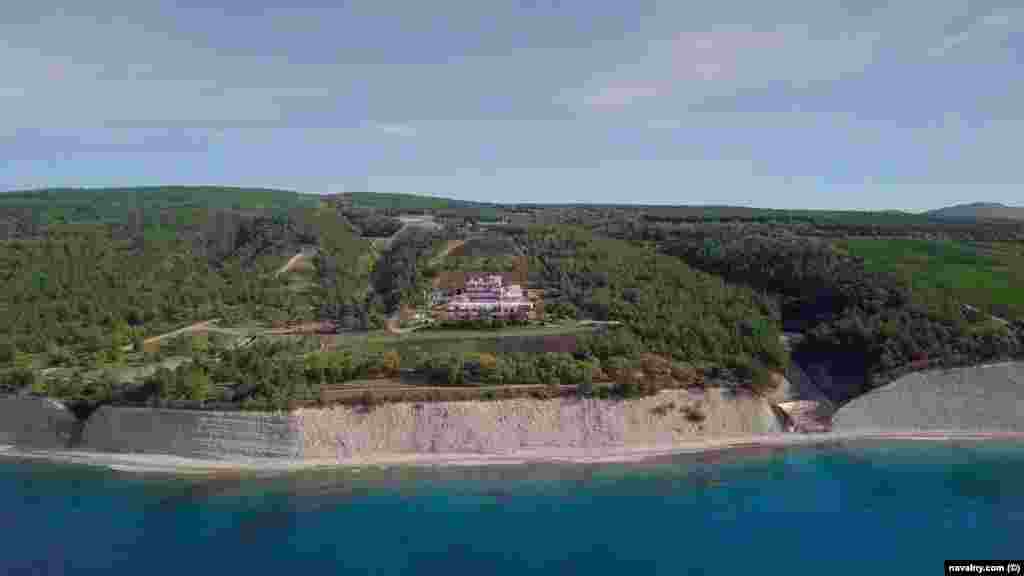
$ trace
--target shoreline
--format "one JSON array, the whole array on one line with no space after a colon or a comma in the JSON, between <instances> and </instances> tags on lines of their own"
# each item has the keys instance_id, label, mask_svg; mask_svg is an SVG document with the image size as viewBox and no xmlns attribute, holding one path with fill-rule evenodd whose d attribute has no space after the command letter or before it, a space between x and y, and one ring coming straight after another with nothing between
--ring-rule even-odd
<instances>
[{"instance_id":1,"label":"shoreline","mask_svg":"<svg viewBox=\"0 0 1024 576\"><path fill-rule=\"evenodd\" d=\"M39 450L25 449L12 445L0 445L0 458L28 460L85 465L132 473L163 473L175 475L213 475L226 472L280 473L316 469L347 469L391 467L435 467L439 466L468 467L535 464L603 464L640 462L658 457L751 449L807 446L846 441L873 440L922 441L999 440L1024 442L1024 432L1002 431L927 430L874 431L802 434L789 433L753 436L744 436L661 445L626 446L585 449L540 447L504 453L389 453L343 459L304 459L235 457L216 460L184 457L165 454L100 452L75 450Z\"/></svg>"}]
</instances>

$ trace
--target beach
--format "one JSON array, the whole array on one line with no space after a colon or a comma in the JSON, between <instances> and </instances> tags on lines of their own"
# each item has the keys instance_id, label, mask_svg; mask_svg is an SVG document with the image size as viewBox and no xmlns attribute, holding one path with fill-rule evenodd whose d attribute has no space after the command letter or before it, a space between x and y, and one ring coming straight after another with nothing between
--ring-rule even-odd
<instances>
[{"instance_id":1,"label":"beach","mask_svg":"<svg viewBox=\"0 0 1024 576\"><path fill-rule=\"evenodd\" d=\"M104 406L85 422L80 435L74 432L74 419L59 402L35 398L8 398L1 402L9 430L0 437L0 456L84 464L128 471L184 474L235 471L271 473L305 469L407 466L484 466L551 462L580 464L626 462L690 453L821 444L861 439L932 441L981 440L1024 441L1017 401L1021 364L1007 363L911 374L841 407L834 416L832 431L793 433L769 399L719 388L662 391L652 396L619 401L589 398L527 399L417 403L400 402L368 407L333 406L276 413L215 412Z\"/></svg>"},{"instance_id":2,"label":"beach","mask_svg":"<svg viewBox=\"0 0 1024 576\"><path fill-rule=\"evenodd\" d=\"M665 445L591 448L541 448L525 449L502 454L431 453L384 453L358 456L346 459L324 458L299 459L230 457L216 460L160 454L96 452L80 450L35 450L0 444L0 458L15 458L97 466L125 472L210 475L225 472L283 472L313 469L412 466L417 467L515 465L542 463L583 464L636 462L661 457L722 451L819 445L858 440L889 440L941 442L990 440L1024 442L1024 432L947 430L927 432L908 430L877 432L837 432L813 434L797 434L793 433L723 438Z\"/></svg>"}]
</instances>

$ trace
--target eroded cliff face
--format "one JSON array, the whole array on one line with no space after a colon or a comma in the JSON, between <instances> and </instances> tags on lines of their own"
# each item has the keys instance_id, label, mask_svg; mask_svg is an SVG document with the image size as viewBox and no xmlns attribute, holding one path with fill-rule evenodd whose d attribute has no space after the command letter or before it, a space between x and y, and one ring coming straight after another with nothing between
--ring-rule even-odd
<instances>
[{"instance_id":1,"label":"eroded cliff face","mask_svg":"<svg viewBox=\"0 0 1024 576\"><path fill-rule=\"evenodd\" d=\"M4 420L0 441L32 448L74 448L86 451L159 454L208 459L221 459L245 457L343 460L355 457L412 454L509 454L518 450L544 447L575 448L666 446L679 442L756 435L783 431L771 404L761 398L717 389L664 391L651 397L621 401L590 399L514 400L384 404L371 408L340 406L281 413L220 412L105 406L95 411L82 426L61 404L42 398L19 399L17 404L0 405L0 409L18 417Z\"/></svg>"},{"instance_id":2,"label":"eroded cliff face","mask_svg":"<svg viewBox=\"0 0 1024 576\"><path fill-rule=\"evenodd\" d=\"M32 449L60 449L69 447L81 426L73 414L60 402L52 399L36 397L6 396L0 398L0 444L9 444Z\"/></svg>"},{"instance_id":3,"label":"eroded cliff face","mask_svg":"<svg viewBox=\"0 0 1024 576\"><path fill-rule=\"evenodd\" d=\"M298 410L294 415L302 432L304 458L342 459L379 454L448 453L503 454L538 447L587 448L626 446L667 445L677 442L781 432L782 428L769 403L759 398L743 395L732 397L720 390L712 389L707 391L669 390L651 397L621 401L593 399L564 399L542 400L523 399L480 402L396 403L365 409L342 407Z\"/></svg>"},{"instance_id":4,"label":"eroded cliff face","mask_svg":"<svg viewBox=\"0 0 1024 576\"><path fill-rule=\"evenodd\" d=\"M76 448L97 451L168 454L187 457L215 459L231 457L268 457L297 458L301 456L301 435L292 416L282 413L215 412L200 411L104 406L91 415L85 425L81 442Z\"/></svg>"}]
</instances>

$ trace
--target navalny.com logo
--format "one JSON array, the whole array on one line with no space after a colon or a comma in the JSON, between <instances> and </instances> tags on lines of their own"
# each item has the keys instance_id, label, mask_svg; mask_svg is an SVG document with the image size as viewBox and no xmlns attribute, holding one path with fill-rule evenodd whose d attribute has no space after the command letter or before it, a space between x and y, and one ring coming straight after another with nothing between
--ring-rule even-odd
<instances>
[{"instance_id":1,"label":"navalny.com logo","mask_svg":"<svg viewBox=\"0 0 1024 576\"><path fill-rule=\"evenodd\" d=\"M945 574L1021 574L1021 566L1024 561L945 561Z\"/></svg>"}]
</instances>

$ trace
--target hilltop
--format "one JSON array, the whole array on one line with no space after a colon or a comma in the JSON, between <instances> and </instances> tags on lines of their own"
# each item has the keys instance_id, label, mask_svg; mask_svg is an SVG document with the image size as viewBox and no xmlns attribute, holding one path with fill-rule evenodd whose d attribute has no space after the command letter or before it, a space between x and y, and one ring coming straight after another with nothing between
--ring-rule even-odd
<instances>
[{"instance_id":1,"label":"hilltop","mask_svg":"<svg viewBox=\"0 0 1024 576\"><path fill-rule=\"evenodd\" d=\"M974 203L960 204L931 211L926 213L930 217L942 219L981 220L1024 220L1024 207L1014 207L999 203L976 202Z\"/></svg>"}]
</instances>

